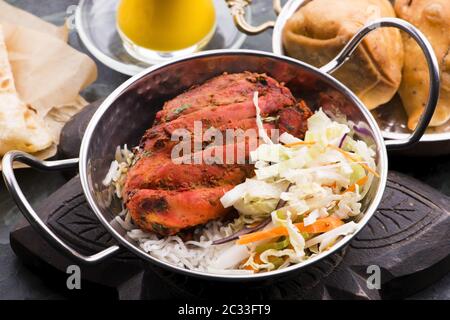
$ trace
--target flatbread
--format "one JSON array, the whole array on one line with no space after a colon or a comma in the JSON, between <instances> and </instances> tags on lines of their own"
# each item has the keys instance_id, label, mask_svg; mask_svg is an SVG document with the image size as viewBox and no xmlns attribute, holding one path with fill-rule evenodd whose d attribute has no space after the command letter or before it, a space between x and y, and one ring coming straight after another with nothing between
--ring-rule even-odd
<instances>
[{"instance_id":1,"label":"flatbread","mask_svg":"<svg viewBox=\"0 0 450 320\"><path fill-rule=\"evenodd\" d=\"M24 103L19 97L16 90L12 73L11 67L9 63L7 50L4 38L2 27L0 25L0 156L11 150L19 150L32 153L47 149L52 143L52 138L46 126L35 110L31 106Z\"/></svg>"}]
</instances>

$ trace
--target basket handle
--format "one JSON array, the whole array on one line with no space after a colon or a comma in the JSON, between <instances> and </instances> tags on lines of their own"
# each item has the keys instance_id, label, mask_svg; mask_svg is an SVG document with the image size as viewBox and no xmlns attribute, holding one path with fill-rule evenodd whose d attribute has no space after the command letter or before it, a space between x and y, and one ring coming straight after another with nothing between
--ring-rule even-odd
<instances>
[{"instance_id":1,"label":"basket handle","mask_svg":"<svg viewBox=\"0 0 450 320\"><path fill-rule=\"evenodd\" d=\"M45 224L33 208L23 193L14 173L13 165L15 161L26 164L33 168L44 171L58 171L72 168L77 166L78 162L78 158L64 160L48 161L42 161L26 153L18 151L11 151L4 155L2 163L4 180L8 190L16 204L33 228L42 236L54 247L60 250L69 257L77 260L78 262L86 264L94 264L99 262L118 252L120 247L116 245L111 246L100 252L90 256L86 256L78 252L68 245Z\"/></svg>"},{"instance_id":2,"label":"basket handle","mask_svg":"<svg viewBox=\"0 0 450 320\"><path fill-rule=\"evenodd\" d=\"M261 33L270 28L273 28L275 25L275 21L268 21L261 24L257 26L254 26L248 23L245 18L245 8L251 4L253 0L226 0L227 4L231 11L235 25L240 31L249 35L256 35ZM273 9L277 16L281 12L282 8L280 0L273 0Z\"/></svg>"}]
</instances>

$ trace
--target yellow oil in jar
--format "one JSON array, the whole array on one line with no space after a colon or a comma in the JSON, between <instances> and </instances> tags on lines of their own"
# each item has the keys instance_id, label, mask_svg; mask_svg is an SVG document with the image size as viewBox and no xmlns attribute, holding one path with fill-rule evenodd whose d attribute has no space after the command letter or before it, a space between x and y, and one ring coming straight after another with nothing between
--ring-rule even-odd
<instances>
[{"instance_id":1,"label":"yellow oil in jar","mask_svg":"<svg viewBox=\"0 0 450 320\"><path fill-rule=\"evenodd\" d=\"M147 49L166 52L180 50L193 46L197 44L211 34L214 28L216 19L213 0L122 0L119 5L117 15L118 26L121 32L134 44Z\"/></svg>"}]
</instances>

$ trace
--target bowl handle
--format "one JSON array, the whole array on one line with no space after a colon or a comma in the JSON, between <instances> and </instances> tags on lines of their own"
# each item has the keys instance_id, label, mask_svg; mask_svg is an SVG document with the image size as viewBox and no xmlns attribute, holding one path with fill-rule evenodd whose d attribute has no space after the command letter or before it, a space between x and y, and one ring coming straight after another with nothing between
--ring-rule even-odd
<instances>
[{"instance_id":1,"label":"bowl handle","mask_svg":"<svg viewBox=\"0 0 450 320\"><path fill-rule=\"evenodd\" d=\"M261 24L257 26L253 26L246 21L245 16L245 8L251 4L252 0L226 0L227 4L231 11L235 25L240 31L249 35L256 35L261 33L270 28L273 28L275 25L275 21L268 21ZM280 13L282 8L280 0L273 0L273 9L277 16Z\"/></svg>"},{"instance_id":2,"label":"bowl handle","mask_svg":"<svg viewBox=\"0 0 450 320\"><path fill-rule=\"evenodd\" d=\"M319 69L326 73L331 73L337 69L345 63L368 33L381 27L394 27L404 31L416 41L424 53L428 66L430 87L427 104L421 117L413 133L407 139L391 140L384 141L388 150L399 150L407 148L419 141L429 124L436 108L439 96L440 81L439 72L439 65L432 46L422 32L405 20L394 18L382 18L373 21L365 26L357 32L334 59Z\"/></svg>"},{"instance_id":3,"label":"bowl handle","mask_svg":"<svg viewBox=\"0 0 450 320\"><path fill-rule=\"evenodd\" d=\"M14 173L13 164L16 161L26 164L34 168L45 171L57 171L76 167L78 163L78 158L72 159L52 161L41 161L26 153L18 151L11 151L4 155L2 163L4 180L8 190L16 204L33 228L53 246L58 249L60 249L68 256L75 259L79 262L86 264L94 264L99 262L119 251L120 246L114 245L100 252L90 256L86 256L78 252L69 246L62 240L45 224L32 207L20 188Z\"/></svg>"}]
</instances>

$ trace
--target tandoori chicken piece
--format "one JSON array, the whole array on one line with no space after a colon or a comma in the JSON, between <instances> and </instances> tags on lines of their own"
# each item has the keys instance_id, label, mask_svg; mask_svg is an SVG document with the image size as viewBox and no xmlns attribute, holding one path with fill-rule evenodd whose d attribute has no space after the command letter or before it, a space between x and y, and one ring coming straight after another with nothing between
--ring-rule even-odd
<instances>
[{"instance_id":1,"label":"tandoori chicken piece","mask_svg":"<svg viewBox=\"0 0 450 320\"><path fill-rule=\"evenodd\" d=\"M178 136L176 135L169 135L163 128L159 128L163 130L148 130L142 140L140 145L142 149L152 154L164 152L170 154L174 146L179 144L181 140L185 141L181 135L178 139L171 139ZM226 123L217 127L211 127L211 129L215 129L210 134L214 134L219 131L223 139L223 143L226 143L227 130L232 129L232 133L237 136L240 132L249 133L253 132L256 134L258 130L255 117L249 118ZM202 145L204 147L208 146L211 142L212 137L206 137L202 135L200 141L198 136L194 134L190 135L191 147L192 153L195 148L195 143ZM276 129L276 125L272 123L265 123L264 127L270 136L272 129ZM203 128L203 132L205 135L208 129L202 126ZM231 135L230 131L227 135Z\"/></svg>"},{"instance_id":2,"label":"tandoori chicken piece","mask_svg":"<svg viewBox=\"0 0 450 320\"><path fill-rule=\"evenodd\" d=\"M152 231L162 235L170 235L175 234L183 229L199 225L224 216L230 212L231 208L224 209L219 199L229 190L233 188L233 185L222 185L224 186L197 188L185 191L180 191L156 189L142 189L133 194L127 206L135 223L142 229Z\"/></svg>"},{"instance_id":3,"label":"tandoori chicken piece","mask_svg":"<svg viewBox=\"0 0 450 320\"><path fill-rule=\"evenodd\" d=\"M272 123L264 123L264 127L269 136L273 136L272 129L278 129L280 134L286 132L300 138L304 138L304 134L307 129L307 119L313 114L303 100L294 106L286 107L273 114L277 119ZM194 130L191 124L195 120L190 119L184 122L184 128L180 118L175 125L165 127L161 125L155 127L148 130L142 139L140 145L142 149L153 154L156 152L162 152L171 153L173 147L181 141L171 139L176 136L174 127L178 129L185 129L190 132ZM220 132L225 144L226 130L231 129L235 129L234 134L238 133L237 129L241 129L245 133L250 133L252 129L256 134L258 129L256 123L255 114L253 117L230 121L227 117L219 117L214 114L211 120L204 118L202 124L202 129L205 122L209 124L213 121L216 121L217 127L212 126L208 128L213 128ZM191 135L191 150L195 150L194 144L208 145L208 141L203 140L199 141L194 140L195 135ZM220 125L222 119L225 123ZM172 121L171 124L176 121Z\"/></svg>"},{"instance_id":4,"label":"tandoori chicken piece","mask_svg":"<svg viewBox=\"0 0 450 320\"><path fill-rule=\"evenodd\" d=\"M253 172L253 166L249 164L245 165L232 164L230 165L212 165L204 163L196 164L177 164L169 160L165 154L161 154L151 157L145 157L138 161L128 175L124 191L125 195L137 189L152 189L183 190L197 188L202 186L207 187L231 184L238 184Z\"/></svg>"},{"instance_id":5,"label":"tandoori chicken piece","mask_svg":"<svg viewBox=\"0 0 450 320\"><path fill-rule=\"evenodd\" d=\"M227 125L229 129L236 127L235 123L243 119L251 119L256 117L256 110L252 98L244 102L232 103L227 105L217 106L206 106L193 112L183 115L167 123L161 123L151 128L146 132L141 140L140 146L146 150L161 149L169 141L176 129L184 129L190 132L194 132L194 128L196 121L201 123L201 127L205 130L212 127L216 128ZM258 100L262 117L272 116L276 115L284 108L295 105L295 100L293 96L289 96L279 90L279 92L260 96Z\"/></svg>"},{"instance_id":6,"label":"tandoori chicken piece","mask_svg":"<svg viewBox=\"0 0 450 320\"><path fill-rule=\"evenodd\" d=\"M290 91L274 79L264 74L245 72L244 73L224 74L211 79L199 86L194 87L173 99L165 103L162 110L158 112L156 119L156 123L163 122L167 122L179 117L199 110L205 107L214 107L243 102L252 100L254 91L258 91L261 96L269 96L271 104L275 100L285 101L286 105L291 105L296 102Z\"/></svg>"},{"instance_id":7,"label":"tandoori chicken piece","mask_svg":"<svg viewBox=\"0 0 450 320\"><path fill-rule=\"evenodd\" d=\"M173 189L186 189L201 186L214 186L226 184L237 184L241 182L253 172L254 167L250 163L249 154L257 145L252 146L249 140L253 135L247 136L244 130L253 129L257 138L257 126L254 118L240 120L234 129L241 129L244 134L242 135L235 131L229 134L233 139L230 144L216 145L216 141L209 141L208 145L199 152L195 152L193 140L191 144L191 152L186 155L182 153L174 156L171 151L177 150L171 148L180 142L172 141L162 149L153 150L153 152L143 151L137 154L138 161L128 173L124 191L125 196L136 189L150 189L154 188ZM275 129L275 125L269 123L263 125L270 137L271 130ZM217 129L225 138L227 126L223 126Z\"/></svg>"},{"instance_id":8,"label":"tandoori chicken piece","mask_svg":"<svg viewBox=\"0 0 450 320\"><path fill-rule=\"evenodd\" d=\"M285 132L302 139L304 138L304 135L307 130L307 119L312 116L312 112L302 99L296 106L284 108L279 114L278 125L281 134Z\"/></svg>"},{"instance_id":9,"label":"tandoori chicken piece","mask_svg":"<svg viewBox=\"0 0 450 320\"><path fill-rule=\"evenodd\" d=\"M182 230L222 217L230 212L222 207L220 200L224 193L247 178L254 175L253 165L249 164L249 153L258 145L249 145L246 136L239 141L214 141L214 146L208 145L213 141L199 140L190 137L187 143L192 145L189 153L173 155L179 146L179 141L170 141L177 129L185 129L188 133L194 131L194 121L201 121L203 133L209 128L216 128L225 137L226 130L231 129L254 129L257 135L256 111L253 101L254 92L258 91L259 96L258 103L261 110L261 116L269 121L263 124L270 137L273 129L279 129L280 133L287 132L302 138L306 130L306 121L312 113L303 101L298 104L288 89L268 76L251 73L239 74L224 74L188 91L166 103L162 111L158 114L155 126L147 130L141 141L135 164L129 169L125 185L125 196L126 204L136 224L143 229L164 235L175 234ZM179 104L189 104L188 108L174 112ZM217 157L226 163L217 162ZM230 164L230 154L233 158Z\"/></svg>"}]
</instances>

